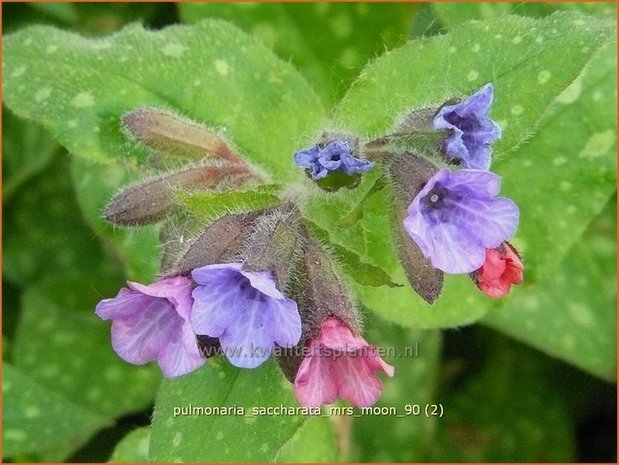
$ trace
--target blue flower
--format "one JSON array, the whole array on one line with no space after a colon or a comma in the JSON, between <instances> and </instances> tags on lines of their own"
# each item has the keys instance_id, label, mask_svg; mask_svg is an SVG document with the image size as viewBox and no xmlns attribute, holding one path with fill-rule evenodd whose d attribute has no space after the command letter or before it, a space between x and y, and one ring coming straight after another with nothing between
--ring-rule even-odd
<instances>
[{"instance_id":1,"label":"blue flower","mask_svg":"<svg viewBox=\"0 0 619 465\"><path fill-rule=\"evenodd\" d=\"M198 285L193 291L194 302L191 310L190 319L193 330L196 334L218 338L223 352L233 365L244 368L255 368L268 359L276 343L282 347L292 347L298 343L301 336L301 319L295 302L285 296L277 289L270 271L245 271L242 263L211 264L194 270L191 275Z\"/></svg>"},{"instance_id":2,"label":"blue flower","mask_svg":"<svg viewBox=\"0 0 619 465\"><path fill-rule=\"evenodd\" d=\"M433 176L414 199L408 208L408 214L403 223L408 234L419 246L425 257L429 259L434 267L448 273L470 273L482 266L484 262L486 249L497 248L515 232L520 212L514 202L506 198L496 197L500 189L500 178L492 173L480 170L458 170L453 172L443 169Z\"/></svg>"},{"instance_id":3,"label":"blue flower","mask_svg":"<svg viewBox=\"0 0 619 465\"><path fill-rule=\"evenodd\" d=\"M490 144L501 138L501 129L497 123L487 117L492 105L494 88L489 82L473 95L463 102L443 107L433 119L433 128L438 129L447 129L452 131L443 144L448 158L459 160L464 168L489 170L491 162L491 151Z\"/></svg>"},{"instance_id":4,"label":"blue flower","mask_svg":"<svg viewBox=\"0 0 619 465\"><path fill-rule=\"evenodd\" d=\"M318 144L312 147L298 152L294 155L296 164L302 168L311 169L311 176L313 180L318 180L325 177L332 172L342 172L349 175L365 172L374 166L374 163L354 157L351 153L349 145L345 140L331 140L323 149Z\"/></svg>"},{"instance_id":5,"label":"blue flower","mask_svg":"<svg viewBox=\"0 0 619 465\"><path fill-rule=\"evenodd\" d=\"M165 377L181 376L195 370L207 361L199 352L194 334L189 323L189 314L191 307L191 296L192 282L187 278L179 276L160 280L150 285L128 282L128 288L122 288L115 298L102 300L96 307L96 314L104 320L113 320L111 332L112 346L119 356L129 363L140 365L153 361L157 361Z\"/></svg>"}]
</instances>

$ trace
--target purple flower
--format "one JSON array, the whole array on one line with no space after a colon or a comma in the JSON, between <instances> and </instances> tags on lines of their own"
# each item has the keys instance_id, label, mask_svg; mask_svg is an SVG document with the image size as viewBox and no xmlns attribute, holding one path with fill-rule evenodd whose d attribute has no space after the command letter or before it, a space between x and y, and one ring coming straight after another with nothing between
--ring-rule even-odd
<instances>
[{"instance_id":1,"label":"purple flower","mask_svg":"<svg viewBox=\"0 0 619 465\"><path fill-rule=\"evenodd\" d=\"M451 135L444 141L444 149L448 158L460 160L462 166L466 168L488 170L491 163L491 151L490 144L501 138L501 129L497 123L487 117L492 104L494 88L489 82L473 95L463 102L443 107L433 119L433 128L438 129L448 129L452 131Z\"/></svg>"},{"instance_id":2,"label":"purple flower","mask_svg":"<svg viewBox=\"0 0 619 465\"><path fill-rule=\"evenodd\" d=\"M354 157L351 152L348 142L336 139L331 141L322 149L318 144L308 149L297 152L294 157L297 165L302 168L311 169L311 176L313 180L318 180L325 177L332 172L342 172L349 175L365 172L374 166L374 163Z\"/></svg>"},{"instance_id":3,"label":"purple flower","mask_svg":"<svg viewBox=\"0 0 619 465\"><path fill-rule=\"evenodd\" d=\"M115 298L102 300L96 307L96 315L105 320L113 320L111 334L113 348L121 358L132 364L141 365L156 360L166 377L180 376L195 370L207 361L201 355L196 342L196 337L189 323L189 314L191 307L191 295L192 283L190 279L181 276L163 279L147 286L128 281L128 288L122 288Z\"/></svg>"},{"instance_id":4,"label":"purple flower","mask_svg":"<svg viewBox=\"0 0 619 465\"><path fill-rule=\"evenodd\" d=\"M500 178L493 173L479 170L460 170L452 172L444 169L432 177L414 199L408 208L408 214L404 221L405 230L421 249L425 257L429 259L434 267L448 273L467 273L477 270L484 262L486 249L498 247L515 232L518 221L519 212L514 202L506 198L496 197L500 189Z\"/></svg>"},{"instance_id":5,"label":"purple flower","mask_svg":"<svg viewBox=\"0 0 619 465\"><path fill-rule=\"evenodd\" d=\"M244 271L242 263L225 263L205 266L194 270L191 275L198 285L193 292L194 303L191 311L190 320L195 333L218 338L224 353L233 365L243 368L255 368L268 359L276 343L283 347L291 347L297 344L301 335L301 319L295 302L285 296L277 289L270 271Z\"/></svg>"}]
</instances>

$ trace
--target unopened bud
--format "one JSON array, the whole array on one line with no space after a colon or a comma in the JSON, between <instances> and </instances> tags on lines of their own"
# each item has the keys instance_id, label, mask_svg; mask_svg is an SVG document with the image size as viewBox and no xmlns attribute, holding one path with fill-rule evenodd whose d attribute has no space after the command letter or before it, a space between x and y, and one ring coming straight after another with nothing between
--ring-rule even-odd
<instances>
[{"instance_id":1,"label":"unopened bud","mask_svg":"<svg viewBox=\"0 0 619 465\"><path fill-rule=\"evenodd\" d=\"M214 132L199 124L155 108L142 108L123 115L122 121L123 126L128 133L148 147L156 152L194 160L199 160L206 157L218 157L234 164L243 164L241 157L223 140Z\"/></svg>"},{"instance_id":2,"label":"unopened bud","mask_svg":"<svg viewBox=\"0 0 619 465\"><path fill-rule=\"evenodd\" d=\"M104 218L113 223L124 226L134 226L150 224L163 219L176 204L175 190L193 191L203 189L223 189L235 187L239 187L245 183L251 175L245 167L238 165L225 165L212 163L196 165L177 171L171 172L149 180L143 181L123 189L111 200L104 210Z\"/></svg>"},{"instance_id":3,"label":"unopened bud","mask_svg":"<svg viewBox=\"0 0 619 465\"><path fill-rule=\"evenodd\" d=\"M392 232L397 248L400 261L404 269L409 282L415 291L425 300L429 303L433 303L439 296L443 285L443 272L433 267L429 260L425 258L420 248L408 235L403 226L403 221L406 216L408 207L427 182L439 170L434 164L424 158L409 152L396 157L389 163L387 171L391 182L393 192L394 210L392 216Z\"/></svg>"},{"instance_id":4,"label":"unopened bud","mask_svg":"<svg viewBox=\"0 0 619 465\"><path fill-rule=\"evenodd\" d=\"M240 254L251 232L260 213L249 213L245 214L231 214L223 216L210 225L192 242L170 270L165 274L170 276L177 275L189 275L194 269L208 265L240 260Z\"/></svg>"},{"instance_id":5,"label":"unopened bud","mask_svg":"<svg viewBox=\"0 0 619 465\"><path fill-rule=\"evenodd\" d=\"M297 347L284 351L278 359L281 369L290 381L293 382L299 366L303 358L303 353L299 348L304 347L307 340L318 335L324 320L333 315L350 328L353 334L361 334L361 321L357 310L352 300L348 289L341 277L342 273L320 245L310 236L305 231L305 250L301 260L301 277L295 297L302 320L302 336Z\"/></svg>"},{"instance_id":6,"label":"unopened bud","mask_svg":"<svg viewBox=\"0 0 619 465\"><path fill-rule=\"evenodd\" d=\"M255 229L247 243L243 256L244 268L251 271L258 271L271 270L279 290L285 291L296 274L297 267L302 254L304 239L301 233L300 219L296 209L288 210L280 208L262 216L255 222Z\"/></svg>"}]
</instances>

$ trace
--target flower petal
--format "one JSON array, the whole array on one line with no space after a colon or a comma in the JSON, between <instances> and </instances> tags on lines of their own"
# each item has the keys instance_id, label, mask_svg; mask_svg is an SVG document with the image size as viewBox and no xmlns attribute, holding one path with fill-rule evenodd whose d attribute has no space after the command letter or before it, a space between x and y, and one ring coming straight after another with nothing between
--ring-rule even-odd
<instances>
[{"instance_id":1,"label":"flower petal","mask_svg":"<svg viewBox=\"0 0 619 465\"><path fill-rule=\"evenodd\" d=\"M195 334L211 336L212 337L220 337L229 325L233 323L237 317L235 310L239 293L239 289L233 285L228 285L223 283L216 286L205 285L196 287L192 294L194 300L190 315L191 326Z\"/></svg>"},{"instance_id":2,"label":"flower petal","mask_svg":"<svg viewBox=\"0 0 619 465\"><path fill-rule=\"evenodd\" d=\"M124 288L123 287L115 298L103 299L96 307L95 313L103 320L126 318L132 318L138 316L151 301L152 297Z\"/></svg>"},{"instance_id":3,"label":"flower petal","mask_svg":"<svg viewBox=\"0 0 619 465\"><path fill-rule=\"evenodd\" d=\"M338 386L336 377L332 370L334 362L331 358L317 356L309 354L305 357L299 367L294 383L294 388L295 394L302 406L309 407L317 407L335 402L338 397Z\"/></svg>"},{"instance_id":4,"label":"flower petal","mask_svg":"<svg viewBox=\"0 0 619 465\"><path fill-rule=\"evenodd\" d=\"M272 340L282 347L293 347L299 342L302 331L302 325L296 302L287 298L283 300L272 300L268 302L269 306L267 316L267 325L269 329Z\"/></svg>"},{"instance_id":5,"label":"flower petal","mask_svg":"<svg viewBox=\"0 0 619 465\"><path fill-rule=\"evenodd\" d=\"M131 363L140 365L156 359L163 347L176 333L181 331L182 319L175 311L171 303L161 298L151 298L150 304L146 307L136 317L129 319L115 319L112 325L112 346L120 357Z\"/></svg>"},{"instance_id":6,"label":"flower petal","mask_svg":"<svg viewBox=\"0 0 619 465\"><path fill-rule=\"evenodd\" d=\"M341 397L357 407L364 407L372 405L378 400L383 389L383 383L373 374L364 357L357 357L343 356L336 361L336 370L338 383L339 393Z\"/></svg>"},{"instance_id":7,"label":"flower petal","mask_svg":"<svg viewBox=\"0 0 619 465\"><path fill-rule=\"evenodd\" d=\"M177 377L192 372L201 366L206 362L206 358L202 357L197 346L196 338L188 323L184 323L181 332L175 332L159 354L157 358L158 363L165 377Z\"/></svg>"},{"instance_id":8,"label":"flower petal","mask_svg":"<svg viewBox=\"0 0 619 465\"><path fill-rule=\"evenodd\" d=\"M263 300L244 296L237 301L235 310L236 318L226 329L219 339L223 350L227 357L233 365L243 368L256 368L270 357L274 344L268 325L267 316L268 309Z\"/></svg>"}]
</instances>

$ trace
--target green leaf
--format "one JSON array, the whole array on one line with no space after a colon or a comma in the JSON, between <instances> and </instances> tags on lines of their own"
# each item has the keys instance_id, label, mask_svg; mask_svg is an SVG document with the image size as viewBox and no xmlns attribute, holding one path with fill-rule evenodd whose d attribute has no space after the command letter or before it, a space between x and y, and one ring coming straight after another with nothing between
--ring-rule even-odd
<instances>
[{"instance_id":1,"label":"green leaf","mask_svg":"<svg viewBox=\"0 0 619 465\"><path fill-rule=\"evenodd\" d=\"M593 14L603 17L612 18L616 13L616 6L610 2L572 2L568 3L550 2L473 2L467 3L435 2L432 6L443 24L450 28L471 20L490 19L509 14L516 14L522 16L540 17L548 15L556 11L572 11Z\"/></svg>"},{"instance_id":2,"label":"green leaf","mask_svg":"<svg viewBox=\"0 0 619 465\"><path fill-rule=\"evenodd\" d=\"M22 117L36 121L52 131L55 137L72 153L89 160L109 164L115 159L122 159L129 165L145 156L144 150L129 146L120 128L120 115L136 107L150 106L176 112L225 132L227 137L252 161L280 180L301 176L300 170L295 169L291 154L299 147L299 138L313 139L323 118L319 99L291 64L283 62L232 25L219 21L205 21L192 26L172 26L157 32L146 31L139 25L128 26L118 33L102 39L92 40L46 26L30 27L5 37L3 51L3 89L6 105Z\"/></svg>"},{"instance_id":3,"label":"green leaf","mask_svg":"<svg viewBox=\"0 0 619 465\"><path fill-rule=\"evenodd\" d=\"M276 363L272 360L253 370L238 369L221 360L209 360L205 367L183 378L164 380L158 395L154 413L150 451L151 461L224 462L244 461L265 462L276 460L280 452L303 425L306 417L299 415L255 415L252 409L266 407L299 407L298 403L293 397L291 385L278 370ZM217 414L207 409L227 407L232 410L224 414ZM187 415L187 409L191 412L193 407L204 407L202 414L198 411L192 415ZM185 415L174 416L175 408L185 410ZM244 408L242 414L237 408Z\"/></svg>"},{"instance_id":4,"label":"green leaf","mask_svg":"<svg viewBox=\"0 0 619 465\"><path fill-rule=\"evenodd\" d=\"M39 382L33 375L36 372L26 369L21 369L5 362L3 366L2 395L2 404L3 428L2 453L4 458L14 458L18 454L46 453L49 461L60 461L73 449L78 447L83 443L98 429L106 424L106 419L94 411L90 410L55 392ZM58 452L50 456L49 451L54 449Z\"/></svg>"},{"instance_id":5,"label":"green leaf","mask_svg":"<svg viewBox=\"0 0 619 465\"><path fill-rule=\"evenodd\" d=\"M89 273L94 269L100 269L105 272L112 273L110 261L79 214L78 208L68 172L68 159L64 157L57 157L45 170L40 172L19 190L11 199L11 207L4 211L5 233L3 240L4 251L3 271L6 278L17 284L25 284L42 277L49 273L62 274L73 272Z\"/></svg>"},{"instance_id":6,"label":"green leaf","mask_svg":"<svg viewBox=\"0 0 619 465\"><path fill-rule=\"evenodd\" d=\"M426 462L432 443L435 429L441 420L434 417L427 418L425 414L417 415L406 415L406 406L418 405L425 411L425 405L440 402L435 397L442 337L438 330L424 331L405 329L376 318L366 323L367 333L364 337L384 350L387 355L384 360L395 367L395 377L384 380L385 390L375 407L382 409L395 408L400 417L392 414L378 415L363 415L353 420L353 430L354 446L352 462Z\"/></svg>"},{"instance_id":7,"label":"green leaf","mask_svg":"<svg viewBox=\"0 0 619 465\"><path fill-rule=\"evenodd\" d=\"M22 314L13 351L15 365L21 369L32 372L32 377L49 391L69 399L74 403L110 420L122 414L143 409L152 402L160 378L157 367L152 365L140 367L133 366L120 359L111 348L109 323L101 321L94 313L95 304L103 297L111 297L118 292L118 280L98 279L94 273L90 280L80 277L73 278L65 276L49 278L27 289L22 297Z\"/></svg>"},{"instance_id":8,"label":"green leaf","mask_svg":"<svg viewBox=\"0 0 619 465\"><path fill-rule=\"evenodd\" d=\"M601 233L589 230L571 250L560 265L550 276L536 284L527 285L521 298L507 302L500 308L490 313L484 318L483 323L508 334L547 353L608 381L616 380L616 258L616 212L616 202L611 202L605 215L612 231Z\"/></svg>"},{"instance_id":9,"label":"green leaf","mask_svg":"<svg viewBox=\"0 0 619 465\"><path fill-rule=\"evenodd\" d=\"M270 47L283 59L292 61L327 102L333 103L341 96L365 63L385 50L402 44L406 37L413 5L403 3L389 3L380 5L369 3L341 4L335 3L228 3L179 3L181 17L184 21L192 23L208 17L228 20L260 40Z\"/></svg>"},{"instance_id":10,"label":"green leaf","mask_svg":"<svg viewBox=\"0 0 619 465\"><path fill-rule=\"evenodd\" d=\"M438 401L442 404L444 415L437 423L436 441L431 450L429 461L438 462L526 462L535 463L558 462L570 462L574 460L574 429L568 408L568 401L557 391L557 379L551 376L549 361L531 349L504 338L486 337L478 332L477 341L484 340L485 361L480 368L479 358L468 378L438 394ZM565 377L560 380L565 383Z\"/></svg>"},{"instance_id":11,"label":"green leaf","mask_svg":"<svg viewBox=\"0 0 619 465\"><path fill-rule=\"evenodd\" d=\"M45 168L52 160L54 155L60 148L54 141L47 132L35 126L23 122L12 113L3 107L2 168L3 181L2 192L3 202L7 201L17 190L34 176Z\"/></svg>"},{"instance_id":12,"label":"green leaf","mask_svg":"<svg viewBox=\"0 0 619 465\"><path fill-rule=\"evenodd\" d=\"M291 438L280 448L278 453L274 460L278 463L303 463L310 462L314 463L327 462L334 462L338 461L338 451L336 443L336 437L332 423L329 418L319 417L309 417Z\"/></svg>"},{"instance_id":13,"label":"green leaf","mask_svg":"<svg viewBox=\"0 0 619 465\"><path fill-rule=\"evenodd\" d=\"M523 217L514 242L524 252L527 263L527 282L534 281L556 266L591 218L598 213L614 189L616 174L614 161L615 129L614 106L603 97L613 92L615 65L612 47L607 44L590 62L586 61L607 34L606 23L579 15L557 14L543 20L511 17L465 25L448 35L414 42L379 59L367 69L345 99L339 112L341 122L346 121L357 130L369 134L387 130L393 120L406 109L424 106L433 93L444 95L444 87L433 89L427 85L416 88L408 82L425 79L426 74L444 76L455 86L466 79L456 73L470 66L491 66L488 57L503 57L494 66L506 66L504 73L496 72L497 106L492 115L498 119L504 114L505 139L496 147L499 157L494 166L503 179L502 195L513 198L519 206ZM362 260L380 267L397 283L407 283L397 260L386 208L390 201L386 190L371 193L380 171L375 169L365 175L360 187L355 192L344 192L334 198L317 192L304 213L328 233L333 242L359 255ZM409 286L392 289L354 286L362 303L388 320L415 327L445 327L471 323L499 304L478 292L467 276L446 276L443 294L433 306L424 305ZM535 60L520 61L538 46L546 49L548 69L555 63L552 75L558 74L553 90L536 83L535 97L530 92L530 74ZM535 98L531 108L539 106L536 118L547 115L538 126L537 135L529 136L533 125L526 126L521 117L506 110L510 97L519 102ZM510 37L519 37L531 47L520 51L521 43L513 44L507 56L495 35L506 38L509 31ZM357 211L357 221L346 229L339 227L341 218ZM443 52L447 57L450 46L464 52L446 61L431 59ZM483 56L461 46L479 40L480 50L489 47ZM561 68L553 56L565 58L567 54L575 54L569 66ZM501 159L501 150L512 149L526 136L530 137L528 142ZM567 85L586 65L587 73L566 89ZM412 77L399 85L392 81L403 75ZM539 45L535 39L542 36L531 31L537 31L546 36ZM586 41L588 45L579 47L573 41ZM516 291L508 300L515 300L520 291ZM573 114L565 114L572 106ZM510 53L519 50L519 57Z\"/></svg>"},{"instance_id":14,"label":"green leaf","mask_svg":"<svg viewBox=\"0 0 619 465\"><path fill-rule=\"evenodd\" d=\"M502 192L518 203L521 213L521 221L514 241L527 263L526 280L530 283L536 282L552 271L582 234L593 217L598 214L616 189L616 100L613 96L616 88L616 42L611 42L596 54L585 71L556 101L551 113L538 128L538 134L510 157L495 162L496 171L502 175Z\"/></svg>"},{"instance_id":15,"label":"green leaf","mask_svg":"<svg viewBox=\"0 0 619 465\"><path fill-rule=\"evenodd\" d=\"M328 233L311 222L307 222L314 236L330 247L330 251L337 260L347 274L359 284L367 286L376 287L385 285L391 287L398 287L399 285L393 282L388 274L384 272L382 268L373 265L364 261L355 253L339 245L331 243Z\"/></svg>"},{"instance_id":16,"label":"green leaf","mask_svg":"<svg viewBox=\"0 0 619 465\"><path fill-rule=\"evenodd\" d=\"M151 427L143 427L134 430L129 433L117 444L111 457L108 462L113 463L143 463L148 462L149 456L149 443L151 435Z\"/></svg>"},{"instance_id":17,"label":"green leaf","mask_svg":"<svg viewBox=\"0 0 619 465\"><path fill-rule=\"evenodd\" d=\"M384 133L393 126L403 114L411 110L442 105L448 98L469 95L488 82L493 82L496 88L492 115L504 128L503 138L495 145L494 153L500 155L516 146L533 133L537 123L557 96L578 76L597 49L614 34L613 23L577 14L559 13L540 20L514 16L508 16L489 21L469 23L456 28L449 34L410 42L405 46L385 54L364 69L359 78L337 109L336 119L341 126L367 136Z\"/></svg>"},{"instance_id":18,"label":"green leaf","mask_svg":"<svg viewBox=\"0 0 619 465\"><path fill-rule=\"evenodd\" d=\"M159 267L159 251L158 226L151 227L128 229L118 228L103 220L102 213L105 205L120 188L136 178L136 169L129 170L121 164L115 163L108 165L96 165L89 161L74 157L71 162L71 174L80 209L83 213L86 220L99 239L110 251L120 264L124 265L127 278L145 283L154 280Z\"/></svg>"},{"instance_id":19,"label":"green leaf","mask_svg":"<svg viewBox=\"0 0 619 465\"><path fill-rule=\"evenodd\" d=\"M273 206L281 202L277 194L282 187L266 185L257 187L252 190L242 191L218 192L207 191L189 192L179 192L177 196L181 204L193 214L202 220L207 221L211 221L226 213L233 212L237 213L248 212Z\"/></svg>"}]
</instances>

